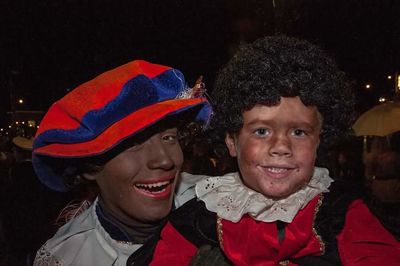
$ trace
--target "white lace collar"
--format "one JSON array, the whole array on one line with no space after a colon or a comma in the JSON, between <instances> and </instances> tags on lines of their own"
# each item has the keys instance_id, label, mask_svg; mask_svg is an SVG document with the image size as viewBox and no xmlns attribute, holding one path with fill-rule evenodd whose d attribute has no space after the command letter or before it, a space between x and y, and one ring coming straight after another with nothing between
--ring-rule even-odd
<instances>
[{"instance_id":1,"label":"white lace collar","mask_svg":"<svg viewBox=\"0 0 400 266\"><path fill-rule=\"evenodd\" d=\"M315 167L313 175L308 184L298 191L286 198L278 200L271 199L245 186L242 182L238 173L232 173L221 176L209 177L201 181L196 184L196 194L199 199L204 201L208 210L217 213L219 217L234 222L238 222L244 214L248 214L256 220L266 222L272 222L278 220L289 223L293 220L298 211L307 205L309 201L322 192L327 192L330 185L333 181L329 176L328 169Z\"/></svg>"}]
</instances>

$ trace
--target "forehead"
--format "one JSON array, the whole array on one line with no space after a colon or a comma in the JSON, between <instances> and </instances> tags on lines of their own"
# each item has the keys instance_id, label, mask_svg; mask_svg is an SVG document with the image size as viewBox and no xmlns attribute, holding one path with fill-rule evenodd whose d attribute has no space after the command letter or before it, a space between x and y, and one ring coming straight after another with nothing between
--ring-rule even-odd
<instances>
[{"instance_id":1,"label":"forehead","mask_svg":"<svg viewBox=\"0 0 400 266\"><path fill-rule=\"evenodd\" d=\"M142 142L143 142L150 138L156 134L160 133L169 129L173 129L182 127L184 123L182 120L180 120L178 116L173 116L171 117L167 117L159 121L158 122L147 127L130 138L137 141Z\"/></svg>"},{"instance_id":2,"label":"forehead","mask_svg":"<svg viewBox=\"0 0 400 266\"><path fill-rule=\"evenodd\" d=\"M273 106L269 106L258 104L251 109L247 111L243 112L243 124L266 123L275 123L280 124L280 123L303 124L303 123L313 127L321 126L322 122L322 118L320 114L315 106L305 106L299 97L281 97L280 104Z\"/></svg>"}]
</instances>

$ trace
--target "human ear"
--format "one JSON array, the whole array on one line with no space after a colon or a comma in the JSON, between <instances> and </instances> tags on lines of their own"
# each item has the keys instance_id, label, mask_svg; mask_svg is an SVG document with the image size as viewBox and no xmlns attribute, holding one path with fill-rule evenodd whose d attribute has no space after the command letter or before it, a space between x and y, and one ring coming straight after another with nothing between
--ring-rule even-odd
<instances>
[{"instance_id":1,"label":"human ear","mask_svg":"<svg viewBox=\"0 0 400 266\"><path fill-rule=\"evenodd\" d=\"M235 139L231 134L227 133L226 132L225 141L226 145L229 151L229 153L232 157L236 157L237 155Z\"/></svg>"}]
</instances>

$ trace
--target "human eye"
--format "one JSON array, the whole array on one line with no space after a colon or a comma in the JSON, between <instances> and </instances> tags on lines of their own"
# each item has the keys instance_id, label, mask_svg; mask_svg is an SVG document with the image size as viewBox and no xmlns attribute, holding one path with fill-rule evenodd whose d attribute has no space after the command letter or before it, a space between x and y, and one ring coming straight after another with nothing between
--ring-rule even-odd
<instances>
[{"instance_id":1,"label":"human eye","mask_svg":"<svg viewBox=\"0 0 400 266\"><path fill-rule=\"evenodd\" d=\"M292 131L292 135L299 137L302 137L308 135L306 130L301 129L297 128Z\"/></svg>"},{"instance_id":2,"label":"human eye","mask_svg":"<svg viewBox=\"0 0 400 266\"><path fill-rule=\"evenodd\" d=\"M267 128L258 128L254 130L253 133L254 134L257 136L261 136L260 137L269 135L270 132L269 131Z\"/></svg>"},{"instance_id":3,"label":"human eye","mask_svg":"<svg viewBox=\"0 0 400 266\"><path fill-rule=\"evenodd\" d=\"M173 143L177 142L178 138L178 134L177 130L173 130L166 132L161 136L163 137L161 137L163 141L169 143Z\"/></svg>"},{"instance_id":4,"label":"human eye","mask_svg":"<svg viewBox=\"0 0 400 266\"><path fill-rule=\"evenodd\" d=\"M177 139L177 135L175 134L167 134L169 135L165 135L161 138L165 141L175 141Z\"/></svg>"}]
</instances>

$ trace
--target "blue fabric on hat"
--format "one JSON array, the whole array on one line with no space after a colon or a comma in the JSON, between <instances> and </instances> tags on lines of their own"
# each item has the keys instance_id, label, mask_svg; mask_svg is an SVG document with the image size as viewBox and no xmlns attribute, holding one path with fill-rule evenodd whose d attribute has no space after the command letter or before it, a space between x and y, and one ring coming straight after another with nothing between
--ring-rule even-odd
<instances>
[{"instance_id":1,"label":"blue fabric on hat","mask_svg":"<svg viewBox=\"0 0 400 266\"><path fill-rule=\"evenodd\" d=\"M143 75L140 75L128 81L123 87L119 95L114 100L110 102L101 109L88 111L81 121L81 126L72 130L65 130L55 129L44 132L35 138L33 150L51 143L75 143L87 141L93 139L109 126L129 114L141 108L152 104L158 102L175 98L177 94L185 88L184 78L182 73L176 70L171 69L152 79L151 80Z\"/></svg>"}]
</instances>

